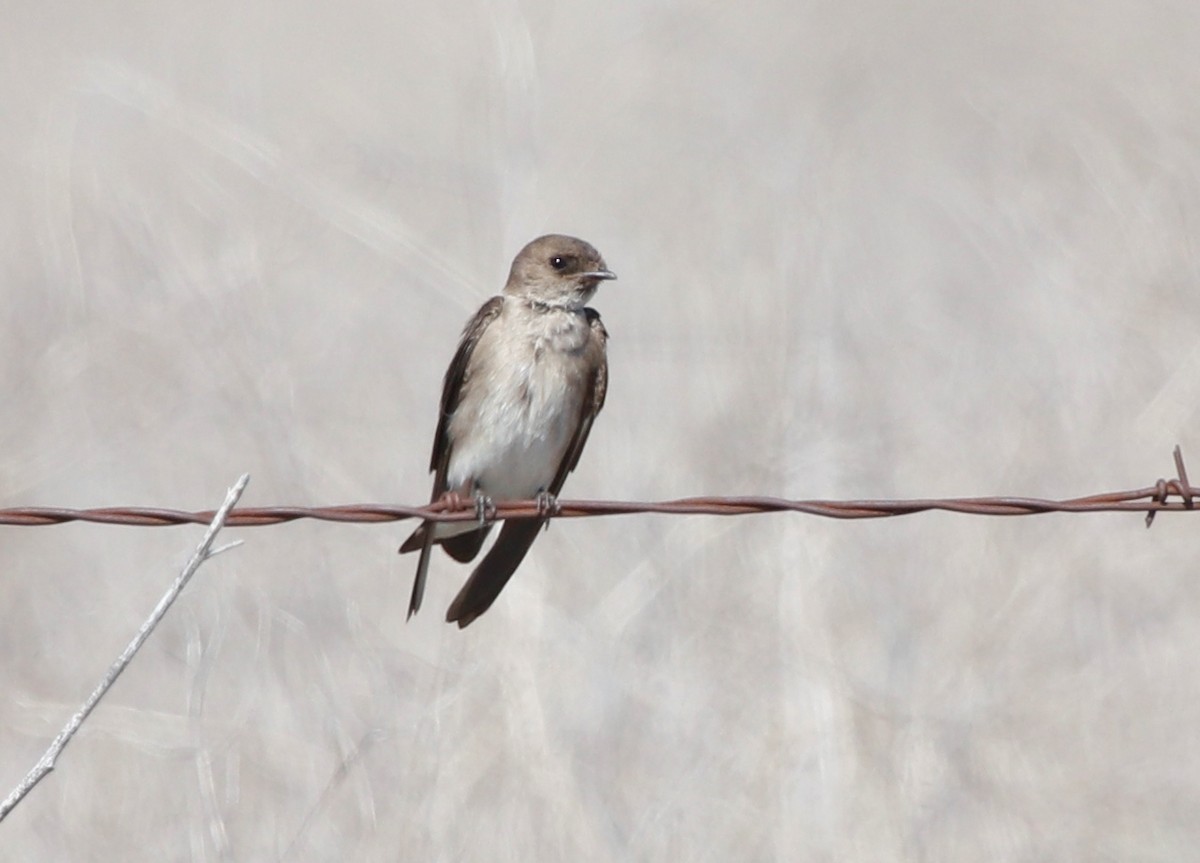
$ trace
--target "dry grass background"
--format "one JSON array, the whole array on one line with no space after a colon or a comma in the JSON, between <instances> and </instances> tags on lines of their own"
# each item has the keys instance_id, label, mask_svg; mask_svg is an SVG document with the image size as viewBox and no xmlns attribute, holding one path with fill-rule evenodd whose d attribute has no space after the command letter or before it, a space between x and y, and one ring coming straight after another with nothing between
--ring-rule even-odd
<instances>
[{"instance_id":1,"label":"dry grass background","mask_svg":"<svg viewBox=\"0 0 1200 863\"><path fill-rule=\"evenodd\" d=\"M1200 6L1184 2L834 3L270 3L40 4L15 0L0 34L0 322L0 504L215 506L240 471L253 474L244 504L422 501L439 381L465 318L500 286L515 249L542 231L573 232L597 244L621 278L595 300L612 334L610 400L566 496L652 498L709 492L834 497L1004 493L1061 496L1143 485L1168 472L1174 442L1199 459ZM247 544L208 564L45 782L0 827L0 857L13 860L1184 860L1200 841L1199 523L1192 517L1055 516L1006 520L934 515L860 524L784 515L741 519L626 517L555 524L492 611L464 633L440 621L466 571L438 558L422 615L403 622L413 560L394 555L407 526L296 525L228 532ZM0 784L15 784L146 615L201 531L78 526L0 530Z\"/></svg>"}]
</instances>

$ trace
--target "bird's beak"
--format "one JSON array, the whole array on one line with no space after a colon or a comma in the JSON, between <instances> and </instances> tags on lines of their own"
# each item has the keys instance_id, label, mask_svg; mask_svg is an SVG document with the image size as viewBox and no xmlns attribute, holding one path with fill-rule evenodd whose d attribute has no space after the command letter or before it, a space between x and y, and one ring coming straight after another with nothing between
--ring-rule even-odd
<instances>
[{"instance_id":1,"label":"bird's beak","mask_svg":"<svg viewBox=\"0 0 1200 863\"><path fill-rule=\"evenodd\" d=\"M583 277L598 280L614 280L617 278L616 274L609 270L604 269L602 270L590 271L582 274Z\"/></svg>"}]
</instances>

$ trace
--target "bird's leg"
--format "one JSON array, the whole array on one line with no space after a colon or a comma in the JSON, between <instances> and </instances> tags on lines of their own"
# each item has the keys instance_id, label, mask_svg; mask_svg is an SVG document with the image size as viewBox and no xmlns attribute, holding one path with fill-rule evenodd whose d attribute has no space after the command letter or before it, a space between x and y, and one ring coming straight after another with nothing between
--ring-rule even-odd
<instances>
[{"instance_id":1,"label":"bird's leg","mask_svg":"<svg viewBox=\"0 0 1200 863\"><path fill-rule=\"evenodd\" d=\"M544 489L538 491L538 493L535 498L539 516L544 516L557 515L561 510L555 496ZM549 529L550 521L548 518L545 522L545 529Z\"/></svg>"}]
</instances>

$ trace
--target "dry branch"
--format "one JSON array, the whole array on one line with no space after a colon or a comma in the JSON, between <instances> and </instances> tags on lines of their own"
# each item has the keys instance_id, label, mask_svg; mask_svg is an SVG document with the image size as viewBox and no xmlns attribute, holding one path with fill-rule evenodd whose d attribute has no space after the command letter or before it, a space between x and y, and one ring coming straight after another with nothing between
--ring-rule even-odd
<instances>
[{"instance_id":1,"label":"dry branch","mask_svg":"<svg viewBox=\"0 0 1200 863\"><path fill-rule=\"evenodd\" d=\"M34 767L0 805L0 821L47 775L54 769L57 758L102 698L128 665L171 606L201 564L212 557L241 543L237 541L212 550L212 544L217 534L224 525L230 511L239 499L249 480L249 475L244 473L229 490L222 505L213 516L206 533L187 564L161 599L133 639L110 667L100 682L79 709L70 719Z\"/></svg>"}]
</instances>

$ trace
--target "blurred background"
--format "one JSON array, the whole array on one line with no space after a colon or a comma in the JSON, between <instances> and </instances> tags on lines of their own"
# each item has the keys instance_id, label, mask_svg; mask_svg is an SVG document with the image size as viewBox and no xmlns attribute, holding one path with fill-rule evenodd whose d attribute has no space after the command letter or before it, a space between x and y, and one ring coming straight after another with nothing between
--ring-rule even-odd
<instances>
[{"instance_id":1,"label":"blurred background","mask_svg":"<svg viewBox=\"0 0 1200 863\"><path fill-rule=\"evenodd\" d=\"M1200 62L1200 5L1121 2L631 2L42 4L16 0L0 34L0 505L216 507L240 472L253 476L243 504L423 503L441 378L466 318L502 285L513 254L536 234L567 231L593 242L620 276L594 299L611 334L609 399L564 498L654 499L704 493L836 498L1003 494L1061 497L1149 485L1171 471L1176 442L1200 474ZM1200 766L1200 524L1193 516L1057 515L1008 520L936 514L846 524L807 516L606 518L554 523L488 615L461 633L441 619L469 569L437 556L422 613L404 623L414 559L394 553L411 526L315 524L225 531L246 543L206 565L43 783L0 826L4 858L16 860L1180 860L1195 853ZM203 531L78 525L0 529L0 794L18 783L153 607Z\"/></svg>"}]
</instances>

